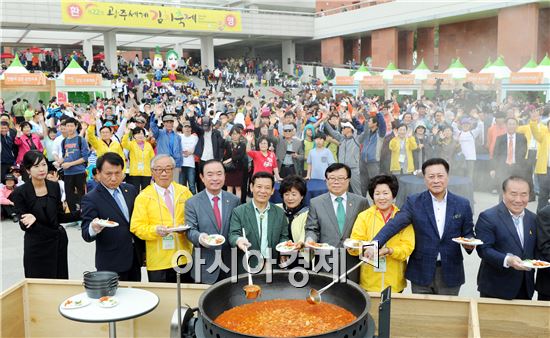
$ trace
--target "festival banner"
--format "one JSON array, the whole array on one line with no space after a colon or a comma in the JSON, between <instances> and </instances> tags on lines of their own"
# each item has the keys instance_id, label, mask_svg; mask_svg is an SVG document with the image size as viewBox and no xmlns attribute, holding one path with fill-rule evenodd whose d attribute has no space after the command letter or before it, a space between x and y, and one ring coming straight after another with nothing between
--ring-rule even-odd
<instances>
[{"instance_id":1,"label":"festival banner","mask_svg":"<svg viewBox=\"0 0 550 338\"><path fill-rule=\"evenodd\" d=\"M490 73L470 73L466 74L466 81L478 85L490 85L494 83L494 78L495 80L494 74Z\"/></svg>"},{"instance_id":2,"label":"festival banner","mask_svg":"<svg viewBox=\"0 0 550 338\"><path fill-rule=\"evenodd\" d=\"M354 83L354 78L351 76L336 76L335 81L337 86L338 85L353 85Z\"/></svg>"},{"instance_id":3,"label":"festival banner","mask_svg":"<svg viewBox=\"0 0 550 338\"><path fill-rule=\"evenodd\" d=\"M512 84L539 84L543 83L543 73L541 72L513 72L510 74L509 83Z\"/></svg>"},{"instance_id":4,"label":"festival banner","mask_svg":"<svg viewBox=\"0 0 550 338\"><path fill-rule=\"evenodd\" d=\"M214 10L179 7L144 5L124 3L97 2L93 1L62 0L62 19L63 23L83 25L111 26L175 30L219 32L242 32L241 12L237 11Z\"/></svg>"},{"instance_id":5,"label":"festival banner","mask_svg":"<svg viewBox=\"0 0 550 338\"><path fill-rule=\"evenodd\" d=\"M430 75L429 73L427 78L426 83L430 85L435 85L438 78L443 80L442 84L445 85L452 84L453 80L451 74L441 73L431 73Z\"/></svg>"},{"instance_id":6,"label":"festival banner","mask_svg":"<svg viewBox=\"0 0 550 338\"><path fill-rule=\"evenodd\" d=\"M11 86L41 86L46 84L46 77L41 73L5 73L4 76L4 84Z\"/></svg>"},{"instance_id":7,"label":"festival banner","mask_svg":"<svg viewBox=\"0 0 550 338\"><path fill-rule=\"evenodd\" d=\"M393 76L393 77L391 84L396 85L411 85L415 83L415 75L413 74L397 74Z\"/></svg>"},{"instance_id":8,"label":"festival banner","mask_svg":"<svg viewBox=\"0 0 550 338\"><path fill-rule=\"evenodd\" d=\"M380 75L374 75L372 76L365 76L360 82L360 84L363 88L370 87L382 88L384 85L384 81L382 76Z\"/></svg>"},{"instance_id":9,"label":"festival banner","mask_svg":"<svg viewBox=\"0 0 550 338\"><path fill-rule=\"evenodd\" d=\"M102 81L101 74L64 74L64 81L65 85L70 86L100 86Z\"/></svg>"}]
</instances>

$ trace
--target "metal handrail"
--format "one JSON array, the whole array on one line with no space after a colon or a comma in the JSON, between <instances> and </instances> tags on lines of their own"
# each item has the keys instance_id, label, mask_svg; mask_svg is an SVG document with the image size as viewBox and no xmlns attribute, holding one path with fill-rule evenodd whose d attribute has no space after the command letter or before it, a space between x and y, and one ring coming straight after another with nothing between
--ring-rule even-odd
<instances>
[{"instance_id":1,"label":"metal handrail","mask_svg":"<svg viewBox=\"0 0 550 338\"><path fill-rule=\"evenodd\" d=\"M227 11L231 10L244 12L256 14L279 14L296 16L300 16L315 17L315 13L303 12L289 11L269 10L253 8L232 7L218 6L202 4L197 4L187 3L180 0L180 4L164 0L124 0L126 1L118 0L95 0L102 2L116 2L128 4L157 5L171 7L176 7L179 5L183 7L187 7L203 9L225 10Z\"/></svg>"},{"instance_id":2,"label":"metal handrail","mask_svg":"<svg viewBox=\"0 0 550 338\"><path fill-rule=\"evenodd\" d=\"M294 62L296 65L300 65L324 67L337 68L352 69L352 66L348 64L324 64L320 62L298 61L298 60ZM368 67L366 68L370 71L377 72L381 72L386 68L380 67ZM412 70L410 69L396 69L402 73L407 74L412 72ZM357 69L361 66L360 65L356 65L353 69Z\"/></svg>"},{"instance_id":3,"label":"metal handrail","mask_svg":"<svg viewBox=\"0 0 550 338\"><path fill-rule=\"evenodd\" d=\"M316 18L317 17L321 17L334 14L341 13L344 9L347 11L360 9L366 7L362 7L363 4L372 3L374 3L371 5L378 5L375 3L381 0L363 0L356 3L355 3L331 9L324 11L319 11L315 13ZM385 3L390 1L386 1L382 3ZM391 0L394 1L396 0Z\"/></svg>"}]
</instances>

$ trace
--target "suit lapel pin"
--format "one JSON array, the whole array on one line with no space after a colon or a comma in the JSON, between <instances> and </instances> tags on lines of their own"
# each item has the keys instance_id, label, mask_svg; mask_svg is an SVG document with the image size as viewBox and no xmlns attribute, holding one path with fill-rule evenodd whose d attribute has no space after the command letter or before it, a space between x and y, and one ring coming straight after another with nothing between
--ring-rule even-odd
<instances>
[{"instance_id":1,"label":"suit lapel pin","mask_svg":"<svg viewBox=\"0 0 550 338\"><path fill-rule=\"evenodd\" d=\"M128 190L126 189L124 189L124 192L128 192Z\"/></svg>"},{"instance_id":2,"label":"suit lapel pin","mask_svg":"<svg viewBox=\"0 0 550 338\"><path fill-rule=\"evenodd\" d=\"M530 228L529 233L531 236L532 234L532 230Z\"/></svg>"}]
</instances>

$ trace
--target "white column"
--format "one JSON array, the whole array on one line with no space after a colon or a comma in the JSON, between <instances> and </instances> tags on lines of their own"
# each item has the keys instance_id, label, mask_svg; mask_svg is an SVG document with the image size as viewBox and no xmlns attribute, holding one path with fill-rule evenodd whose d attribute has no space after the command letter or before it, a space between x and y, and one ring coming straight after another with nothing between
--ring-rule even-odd
<instances>
[{"instance_id":1,"label":"white column","mask_svg":"<svg viewBox=\"0 0 550 338\"><path fill-rule=\"evenodd\" d=\"M292 74L295 61L296 61L295 43L291 40L284 40L282 43L282 71L288 73L288 74Z\"/></svg>"},{"instance_id":2,"label":"white column","mask_svg":"<svg viewBox=\"0 0 550 338\"><path fill-rule=\"evenodd\" d=\"M118 67L116 51L117 52L116 32L111 31L103 33L104 41L104 46L105 64L107 67L113 74L118 73Z\"/></svg>"},{"instance_id":3,"label":"white column","mask_svg":"<svg viewBox=\"0 0 550 338\"><path fill-rule=\"evenodd\" d=\"M88 60L90 66L90 68L93 63L93 50L92 41L88 39L83 41L83 53L87 60ZM87 71L89 71L89 69L84 69Z\"/></svg>"},{"instance_id":4,"label":"white column","mask_svg":"<svg viewBox=\"0 0 550 338\"><path fill-rule=\"evenodd\" d=\"M174 47L174 49L178 54L179 58L180 56L180 59L183 53L183 48L184 44L182 43L176 43Z\"/></svg>"},{"instance_id":5,"label":"white column","mask_svg":"<svg viewBox=\"0 0 550 338\"><path fill-rule=\"evenodd\" d=\"M211 71L214 67L214 52L213 37L211 36L200 37L201 47L201 64L202 66L207 65Z\"/></svg>"}]
</instances>

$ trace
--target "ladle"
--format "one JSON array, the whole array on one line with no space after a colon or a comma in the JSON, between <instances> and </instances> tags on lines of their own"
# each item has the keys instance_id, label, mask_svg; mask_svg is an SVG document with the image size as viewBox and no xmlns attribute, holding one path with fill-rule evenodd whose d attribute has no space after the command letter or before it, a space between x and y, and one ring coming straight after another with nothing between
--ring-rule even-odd
<instances>
[{"instance_id":1,"label":"ladle","mask_svg":"<svg viewBox=\"0 0 550 338\"><path fill-rule=\"evenodd\" d=\"M261 290L260 286L256 285L253 284L252 279L251 269L249 263L249 255L248 248L246 248L245 251L246 265L248 276L248 284L243 287L244 292L247 299L255 299L260 296L261 292ZM245 229L243 227L243 236L247 241Z\"/></svg>"},{"instance_id":2,"label":"ladle","mask_svg":"<svg viewBox=\"0 0 550 338\"><path fill-rule=\"evenodd\" d=\"M313 288L311 288L307 297L306 298L307 302L314 305L321 303L321 294L324 292L337 282L350 273L355 270L363 264L364 262L362 259L361 261L341 275L339 276L337 280L334 280L330 283L321 289L317 290Z\"/></svg>"}]
</instances>

